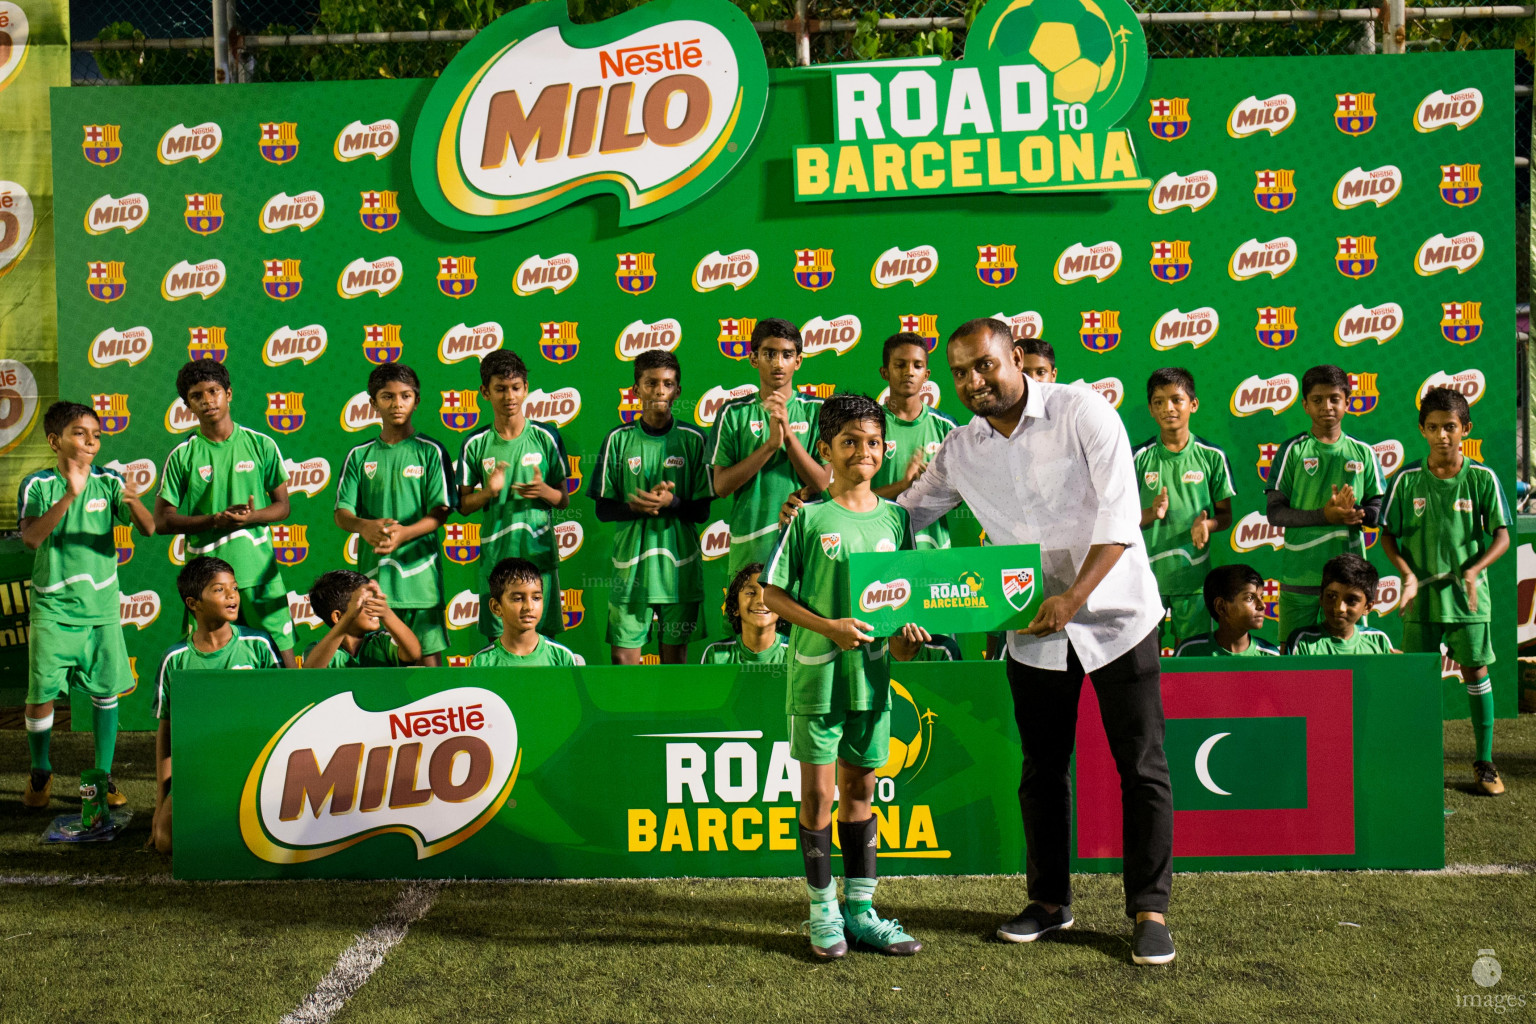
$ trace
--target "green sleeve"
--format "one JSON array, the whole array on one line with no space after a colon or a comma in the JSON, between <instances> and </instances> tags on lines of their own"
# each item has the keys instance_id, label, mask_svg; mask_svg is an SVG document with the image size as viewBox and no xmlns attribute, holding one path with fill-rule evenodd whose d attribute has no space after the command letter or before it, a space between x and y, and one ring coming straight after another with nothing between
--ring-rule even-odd
<instances>
[{"instance_id":1,"label":"green sleeve","mask_svg":"<svg viewBox=\"0 0 1536 1024\"><path fill-rule=\"evenodd\" d=\"M819 415L821 403L810 404L808 408L808 427L806 433L802 439L802 445L815 461L821 463L821 459L817 455L817 442L819 438Z\"/></svg>"},{"instance_id":2,"label":"green sleeve","mask_svg":"<svg viewBox=\"0 0 1536 1024\"><path fill-rule=\"evenodd\" d=\"M258 653L256 657L259 668L280 668L281 665L270 637L264 634L261 639L264 641L258 645Z\"/></svg>"},{"instance_id":3,"label":"green sleeve","mask_svg":"<svg viewBox=\"0 0 1536 1024\"><path fill-rule=\"evenodd\" d=\"M279 486L286 485L288 477L281 452L275 440L269 436L261 434L263 457L261 469L262 473L262 481L268 495Z\"/></svg>"},{"instance_id":4,"label":"green sleeve","mask_svg":"<svg viewBox=\"0 0 1536 1024\"><path fill-rule=\"evenodd\" d=\"M1501 528L1509 529L1512 525L1512 519L1502 486L1495 474L1491 472L1478 474L1486 479L1483 484L1485 492L1480 501L1484 520L1484 529L1491 535Z\"/></svg>"},{"instance_id":5,"label":"green sleeve","mask_svg":"<svg viewBox=\"0 0 1536 1024\"><path fill-rule=\"evenodd\" d=\"M1207 479L1213 503L1234 497L1236 493L1230 470L1229 461L1222 450L1208 450L1210 464L1207 471Z\"/></svg>"},{"instance_id":6,"label":"green sleeve","mask_svg":"<svg viewBox=\"0 0 1536 1024\"><path fill-rule=\"evenodd\" d=\"M493 667L493 655L486 651L481 651L472 656L470 662L470 667Z\"/></svg>"},{"instance_id":7,"label":"green sleeve","mask_svg":"<svg viewBox=\"0 0 1536 1024\"><path fill-rule=\"evenodd\" d=\"M187 465L190 449L188 445L183 444L175 448L167 458L162 469L160 488L157 497L164 499L171 508L179 508L185 496Z\"/></svg>"},{"instance_id":8,"label":"green sleeve","mask_svg":"<svg viewBox=\"0 0 1536 1024\"><path fill-rule=\"evenodd\" d=\"M1385 487L1379 463L1373 449L1362 443L1360 447L1364 450L1364 460L1368 470L1365 483L1365 493L1361 497L1362 501L1367 498L1385 495Z\"/></svg>"},{"instance_id":9,"label":"green sleeve","mask_svg":"<svg viewBox=\"0 0 1536 1024\"><path fill-rule=\"evenodd\" d=\"M363 448L359 447L349 452L342 469L337 485L335 507L355 514L357 505Z\"/></svg>"},{"instance_id":10,"label":"green sleeve","mask_svg":"<svg viewBox=\"0 0 1536 1024\"><path fill-rule=\"evenodd\" d=\"M593 476L595 484L592 494L594 498L609 498L615 500L624 500L622 486L615 481L613 470L614 464L622 464L622 453L615 453L614 448L618 445L622 428L614 428L608 433L603 442Z\"/></svg>"},{"instance_id":11,"label":"green sleeve","mask_svg":"<svg viewBox=\"0 0 1536 1024\"><path fill-rule=\"evenodd\" d=\"M699 435L689 432L690 441L687 447L687 468L691 485L687 498L694 500L713 498L712 475L704 455L705 439Z\"/></svg>"},{"instance_id":12,"label":"green sleeve","mask_svg":"<svg viewBox=\"0 0 1536 1024\"><path fill-rule=\"evenodd\" d=\"M563 646L554 644L552 664L555 666L566 667L574 667L576 663L570 651Z\"/></svg>"},{"instance_id":13,"label":"green sleeve","mask_svg":"<svg viewBox=\"0 0 1536 1024\"><path fill-rule=\"evenodd\" d=\"M899 516L899 526L900 538L898 542L898 550L915 550L915 538L910 525L910 514L908 510L898 504L892 503Z\"/></svg>"},{"instance_id":14,"label":"green sleeve","mask_svg":"<svg viewBox=\"0 0 1536 1024\"><path fill-rule=\"evenodd\" d=\"M1275 479L1271 489L1277 490L1288 499L1292 497L1293 479L1294 474L1288 454L1295 443L1292 439L1282 444L1273 462Z\"/></svg>"},{"instance_id":15,"label":"green sleeve","mask_svg":"<svg viewBox=\"0 0 1536 1024\"><path fill-rule=\"evenodd\" d=\"M1400 471L1393 481L1388 491L1382 513L1381 522L1382 528L1395 538L1401 537L1404 531L1404 518L1401 509L1402 502L1399 497L1399 492L1406 475Z\"/></svg>"},{"instance_id":16,"label":"green sleeve","mask_svg":"<svg viewBox=\"0 0 1536 1024\"><path fill-rule=\"evenodd\" d=\"M721 409L717 417L710 436L710 465L724 467L732 466L741 461L743 457L740 453L736 412L738 407L728 406Z\"/></svg>"},{"instance_id":17,"label":"green sleeve","mask_svg":"<svg viewBox=\"0 0 1536 1024\"><path fill-rule=\"evenodd\" d=\"M425 502L421 513L425 514L438 507L447 507L457 504L450 497L449 490L451 483L448 475L450 470L445 464L445 450L434 440L428 439L428 453L424 470L427 476L427 488L424 492Z\"/></svg>"},{"instance_id":18,"label":"green sleeve","mask_svg":"<svg viewBox=\"0 0 1536 1024\"><path fill-rule=\"evenodd\" d=\"M114 473L109 473L107 477L112 494L110 501L114 519L118 524L131 524L131 518L127 504L126 486L122 477Z\"/></svg>"},{"instance_id":19,"label":"green sleeve","mask_svg":"<svg viewBox=\"0 0 1536 1024\"><path fill-rule=\"evenodd\" d=\"M359 664L366 666L396 667L400 665L399 651L392 637L386 631L380 630L369 636L362 650L359 651Z\"/></svg>"},{"instance_id":20,"label":"green sleeve","mask_svg":"<svg viewBox=\"0 0 1536 1024\"><path fill-rule=\"evenodd\" d=\"M569 469L566 451L563 439L556 425L552 423L543 424L547 432L549 457L547 459L548 469L543 475L544 483L563 490L565 482L569 475Z\"/></svg>"},{"instance_id":21,"label":"green sleeve","mask_svg":"<svg viewBox=\"0 0 1536 1024\"><path fill-rule=\"evenodd\" d=\"M483 484L483 475L478 456L471 448L482 434L475 434L464 441L457 469L457 483L462 492L472 488L478 489Z\"/></svg>"},{"instance_id":22,"label":"green sleeve","mask_svg":"<svg viewBox=\"0 0 1536 1024\"><path fill-rule=\"evenodd\" d=\"M797 581L801 578L803 558L803 537L811 512L803 507L787 528L782 531L766 568L760 579L763 583L779 587L793 596L798 594Z\"/></svg>"}]
</instances>

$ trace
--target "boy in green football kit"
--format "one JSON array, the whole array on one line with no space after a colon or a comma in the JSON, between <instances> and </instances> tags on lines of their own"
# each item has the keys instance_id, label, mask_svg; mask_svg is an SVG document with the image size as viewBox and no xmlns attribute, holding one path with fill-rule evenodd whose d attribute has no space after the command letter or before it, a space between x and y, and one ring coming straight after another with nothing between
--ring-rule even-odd
<instances>
[{"instance_id":1,"label":"boy in green football kit","mask_svg":"<svg viewBox=\"0 0 1536 1024\"><path fill-rule=\"evenodd\" d=\"M1209 616L1216 623L1216 629L1210 633L1183 640L1174 654L1179 657L1246 657L1277 656L1282 653L1278 647L1252 634L1263 627L1265 618L1264 579L1247 564L1235 563L1216 568L1206 575L1203 587L1203 600Z\"/></svg>"},{"instance_id":2,"label":"boy in green football kit","mask_svg":"<svg viewBox=\"0 0 1536 1024\"><path fill-rule=\"evenodd\" d=\"M523 411L529 388L527 367L516 353L503 349L487 354L480 364L481 394L492 410L493 424L467 437L458 463L459 511L465 518L480 514L479 591L481 595L479 630L490 641L502 636L502 627L495 617L488 594L490 573L502 560L516 557L532 561L540 570L545 598L539 633L550 638L564 631L553 511L568 507L567 479L569 472L564 444L556 424L528 420Z\"/></svg>"},{"instance_id":3,"label":"boy in green football kit","mask_svg":"<svg viewBox=\"0 0 1536 1024\"><path fill-rule=\"evenodd\" d=\"M816 462L817 420L822 400L798 395L792 379L803 359L803 342L798 328L781 318L760 320L752 332L750 362L760 375L759 393L725 403L718 412L709 443L713 487L716 497L735 496L728 519L731 541L727 572L733 575L748 563L768 560L779 531L779 510L790 492L811 484L817 492L827 487L828 471Z\"/></svg>"},{"instance_id":4,"label":"boy in green football kit","mask_svg":"<svg viewBox=\"0 0 1536 1024\"><path fill-rule=\"evenodd\" d=\"M847 950L846 936L891 955L912 955L922 947L893 920L880 919L872 904L877 878L877 833L871 806L876 772L890 758L889 653L910 656L930 635L911 623L888 641L869 635L870 625L850 616L848 561L853 553L915 549L907 511L874 493L870 485L884 458L885 410L866 396L841 394L828 398L819 412L817 451L832 470L826 497L806 502L780 537L763 577L767 606L790 624L787 707L791 756L801 763L800 840L811 904L808 926L813 955L825 959L840 958ZM840 913L831 872L831 812L837 796L839 838L844 861L846 910Z\"/></svg>"},{"instance_id":5,"label":"boy in green football kit","mask_svg":"<svg viewBox=\"0 0 1536 1024\"><path fill-rule=\"evenodd\" d=\"M661 664L686 664L687 644L700 633L700 609L703 596L702 557L695 525L707 521L712 494L703 432L674 418L671 410L681 391L681 367L671 351L645 351L634 361L634 390L642 406L640 418L612 429L603 442L594 475L593 495L599 521L615 523L606 638L615 665L638 665L654 619L659 621L659 652Z\"/></svg>"},{"instance_id":6,"label":"boy in green football kit","mask_svg":"<svg viewBox=\"0 0 1536 1024\"><path fill-rule=\"evenodd\" d=\"M885 401L887 434L885 457L880 471L872 482L877 496L894 500L912 485L939 449L944 439L957 425L953 419L929 406L922 400L922 389L930 378L929 352L919 335L902 332L888 337L883 346L881 376L889 384L889 393ZM940 518L915 537L917 549L947 549L952 544L945 518Z\"/></svg>"},{"instance_id":7,"label":"boy in green football kit","mask_svg":"<svg viewBox=\"0 0 1536 1024\"><path fill-rule=\"evenodd\" d=\"M1159 435L1134 448L1133 459L1140 489L1141 519L1149 559L1165 610L1160 642L1164 653L1171 653L1183 641L1208 632L1211 620L1202 594L1210 557L1210 535L1232 526L1231 498L1236 494L1225 452L1190 432L1190 418L1199 408L1195 380L1186 368L1166 367L1154 371L1147 381L1148 410L1159 428Z\"/></svg>"},{"instance_id":8,"label":"boy in green football kit","mask_svg":"<svg viewBox=\"0 0 1536 1024\"><path fill-rule=\"evenodd\" d=\"M768 608L765 598L766 590L759 578L765 566L761 563L750 563L735 575L728 586L724 605L726 617L735 638L712 643L705 648L701 661L705 665L721 665L725 664L769 666L783 672L788 649L788 641L778 630L778 616Z\"/></svg>"},{"instance_id":9,"label":"boy in green football kit","mask_svg":"<svg viewBox=\"0 0 1536 1024\"><path fill-rule=\"evenodd\" d=\"M497 620L502 624L502 635L473 656L470 662L471 667L509 668L551 666L574 666L584 664L583 660L568 648L539 634L537 630L543 615L544 603L542 573L530 560L510 557L498 563L491 572L485 599L492 603Z\"/></svg>"},{"instance_id":10,"label":"boy in green football kit","mask_svg":"<svg viewBox=\"0 0 1536 1024\"><path fill-rule=\"evenodd\" d=\"M229 372L223 363L208 359L188 362L177 372L177 394L199 421L198 430L171 451L164 464L154 515L158 533L185 535L187 557L213 554L233 566L241 595L244 620L271 635L285 667L294 667L294 635L285 586L275 555L267 526L285 521L291 512L283 457L274 438L233 422L230 410L232 391Z\"/></svg>"},{"instance_id":11,"label":"boy in green football kit","mask_svg":"<svg viewBox=\"0 0 1536 1024\"><path fill-rule=\"evenodd\" d=\"M31 767L21 803L30 809L47 807L51 797L52 769L50 751L54 700L74 687L91 694L95 768L107 774L107 804L119 807L127 801L115 788L110 775L118 726L118 696L133 689L134 680L121 626L117 555L112 526L131 522L145 537L155 534L154 520L137 498L129 494L121 474L92 465L100 447L100 420L90 407L74 402L54 402L43 415L47 443L57 457L55 467L30 474L20 484L18 495L19 528L23 543L36 552L31 582L29 661L24 717Z\"/></svg>"},{"instance_id":12,"label":"boy in green football kit","mask_svg":"<svg viewBox=\"0 0 1536 1024\"><path fill-rule=\"evenodd\" d=\"M156 742L156 799L151 831L152 843L158 852L171 853L172 837L171 686L179 672L272 669L282 667L276 649L265 632L236 624L240 610L240 594L232 567L218 557L202 556L189 561L177 576L178 595L195 622L191 635L165 650L156 679L153 713L160 722Z\"/></svg>"},{"instance_id":13,"label":"boy in green football kit","mask_svg":"<svg viewBox=\"0 0 1536 1024\"><path fill-rule=\"evenodd\" d=\"M388 599L376 582L353 570L331 570L316 578L309 592L313 612L328 629L327 634L308 648L304 655L304 668L373 668L396 667L418 663L421 659L420 644L412 631L390 607Z\"/></svg>"},{"instance_id":14,"label":"boy in green football kit","mask_svg":"<svg viewBox=\"0 0 1536 1024\"><path fill-rule=\"evenodd\" d=\"M1511 513L1495 472L1463 455L1462 441L1472 428L1468 404L1461 393L1436 387L1421 399L1418 424L1430 450L1426 459L1406 465L1393 480L1383 515L1383 548L1402 578L1400 610L1404 623L1405 651L1440 653L1442 642L1460 668L1467 691L1476 750L1473 772L1480 791L1491 796L1505 791L1500 775L1492 761L1494 702L1488 668L1496 659L1490 635L1492 593L1485 570L1510 548Z\"/></svg>"},{"instance_id":15,"label":"boy in green football kit","mask_svg":"<svg viewBox=\"0 0 1536 1024\"><path fill-rule=\"evenodd\" d=\"M1377 570L1363 558L1350 552L1334 556L1323 566L1319 624L1300 628L1289 634L1284 652L1293 655L1399 654L1393 647L1384 631L1365 627L1359 623L1375 602L1379 577Z\"/></svg>"},{"instance_id":16,"label":"boy in green football kit","mask_svg":"<svg viewBox=\"0 0 1536 1024\"><path fill-rule=\"evenodd\" d=\"M441 443L416 431L411 421L420 401L420 382L413 369L393 361L374 368L366 385L370 401L382 420L378 438L354 447L345 458L337 487L333 520L342 530L359 535L358 564L364 575L374 580L420 643L423 667L439 667L447 645L438 531L458 502L452 477L452 457Z\"/></svg>"},{"instance_id":17,"label":"boy in green football kit","mask_svg":"<svg viewBox=\"0 0 1536 1024\"><path fill-rule=\"evenodd\" d=\"M1301 383L1304 408L1312 423L1311 430L1284 441L1273 461L1267 500L1266 521L1285 530L1279 610L1280 635L1287 638L1300 627L1315 625L1319 620L1320 566L1335 555L1346 552L1365 555L1364 528L1378 526L1385 488L1372 446L1343 433L1342 423L1351 389L1348 375L1336 365L1319 365L1306 370Z\"/></svg>"}]
</instances>

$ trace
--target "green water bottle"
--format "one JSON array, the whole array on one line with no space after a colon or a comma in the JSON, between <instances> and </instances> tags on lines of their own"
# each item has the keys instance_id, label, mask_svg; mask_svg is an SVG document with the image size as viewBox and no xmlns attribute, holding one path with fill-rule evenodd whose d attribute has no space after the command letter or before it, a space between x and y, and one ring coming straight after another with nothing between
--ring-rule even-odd
<instances>
[{"instance_id":1,"label":"green water bottle","mask_svg":"<svg viewBox=\"0 0 1536 1024\"><path fill-rule=\"evenodd\" d=\"M82 813L80 827L83 832L99 827L108 820L109 810L107 803L108 772L100 769L93 768L82 771L80 789Z\"/></svg>"}]
</instances>

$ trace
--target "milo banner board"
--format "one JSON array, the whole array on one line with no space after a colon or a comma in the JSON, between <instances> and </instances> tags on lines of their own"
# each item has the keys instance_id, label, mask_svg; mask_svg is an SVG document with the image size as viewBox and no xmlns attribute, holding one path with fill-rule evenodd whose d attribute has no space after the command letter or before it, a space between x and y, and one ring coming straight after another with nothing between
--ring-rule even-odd
<instances>
[{"instance_id":1,"label":"milo banner board","mask_svg":"<svg viewBox=\"0 0 1536 1024\"><path fill-rule=\"evenodd\" d=\"M1027 627L1045 595L1040 585L1040 554L1038 545L986 546L915 552L873 552L849 556L850 605L856 616L871 624L873 636L891 636L909 622L921 626L933 634L1012 630Z\"/></svg>"},{"instance_id":2,"label":"milo banner board","mask_svg":"<svg viewBox=\"0 0 1536 1024\"><path fill-rule=\"evenodd\" d=\"M640 672L616 668L493 670L340 670L254 673L234 689L216 672L177 676L175 743L178 878L759 876L796 873L799 766L789 755L778 665ZM1223 658L1164 662L1175 807L1175 869L1443 867L1439 701L1430 655L1328 659L1288 672L1255 671ZM1002 664L911 664L893 665L891 759L876 772L875 809L884 872L929 874L1018 872L1024 847L1017 801L1018 743ZM1084 687L1076 773L1078 870L1108 870L1119 853L1119 785L1102 739L1092 687Z\"/></svg>"},{"instance_id":3,"label":"milo banner board","mask_svg":"<svg viewBox=\"0 0 1536 1024\"><path fill-rule=\"evenodd\" d=\"M561 433L570 506L553 514L564 643L592 663L607 662L608 601L616 575L613 527L595 517L593 472L607 432L640 416L633 361L644 351L673 351L683 367L677 418L709 434L724 403L754 394L762 382L749 357L752 327L769 316L791 320L805 343L793 386L804 395L882 394L881 342L899 330L922 337L934 363L924 400L966 423L944 360L944 339L966 319L997 316L1016 335L1054 345L1059 383L1089 389L1119 411L1133 445L1157 433L1145 405L1145 380L1157 367L1186 366L1199 385L1192 432L1225 456L1235 488L1233 528L1210 536L1209 565L1246 561L1268 582L1265 637L1275 642L1284 531L1265 521L1265 493L1280 444L1309 429L1299 385L1308 366L1337 363L1353 381L1344 430L1372 446L1386 482L1426 452L1416 421L1427 388L1457 388L1473 406L1466 452L1513 488L1515 379L1505 370L1514 266L1511 55L1497 52L1416 53L1404 56L1149 61L1133 11L1123 2L982 5L958 61L925 58L766 72L761 44L740 10L723 0L659 0L607 21L573 26L559 4L527 4L491 24L435 80L54 91L52 101L60 377L102 416L102 461L152 500L168 453L198 427L173 385L186 360L220 360L231 373L234 421L273 437L283 458L291 512L270 533L300 652L321 634L305 594L318 573L357 563L357 539L334 525L335 496L347 453L380 429L364 385L376 365L403 361L423 382L414 425L461 463L465 442L495 419L477 371L486 353L508 348L529 365L526 415ZM173 580L186 555L183 539L118 534L123 619L142 684L121 702L125 728L152 726L145 675L183 628ZM479 650L483 520L454 514L436 537L450 665ZM716 499L698 531L706 638L720 639L734 496ZM1490 571L1499 713L1514 713L1514 557ZM1366 531L1368 555L1385 577L1372 622L1399 638L1398 581L1375 531ZM948 516L954 546L976 551L977 522L964 506ZM1449 714L1465 715L1465 691L1447 659L1438 671Z\"/></svg>"}]
</instances>

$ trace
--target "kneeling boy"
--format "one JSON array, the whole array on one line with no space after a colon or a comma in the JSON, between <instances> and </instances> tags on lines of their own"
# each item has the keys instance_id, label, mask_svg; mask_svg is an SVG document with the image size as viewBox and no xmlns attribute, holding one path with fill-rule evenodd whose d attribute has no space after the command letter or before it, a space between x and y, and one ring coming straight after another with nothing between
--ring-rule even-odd
<instances>
[{"instance_id":1,"label":"kneeling boy","mask_svg":"<svg viewBox=\"0 0 1536 1024\"><path fill-rule=\"evenodd\" d=\"M418 638L389 606L389 601L376 582L353 570L332 570L317 577L309 593L313 613L331 628L326 636L308 648L303 659L303 668L392 667L418 662L422 656Z\"/></svg>"},{"instance_id":2,"label":"kneeling boy","mask_svg":"<svg viewBox=\"0 0 1536 1024\"><path fill-rule=\"evenodd\" d=\"M489 577L489 593L481 597L490 602L492 611L502 625L501 637L471 657L471 667L507 667L568 666L581 664L582 660L567 647L549 640L536 631L544 615L543 577L536 563L522 558L506 558L496 564Z\"/></svg>"},{"instance_id":3,"label":"kneeling boy","mask_svg":"<svg viewBox=\"0 0 1536 1024\"><path fill-rule=\"evenodd\" d=\"M1377 570L1365 559L1351 552L1335 556L1324 564L1321 578L1320 625L1304 627L1294 631L1286 642L1286 653L1307 655L1372 654L1401 653L1392 648L1387 634L1380 630L1357 626L1358 621L1369 611L1375 600L1379 578Z\"/></svg>"},{"instance_id":4,"label":"kneeling boy","mask_svg":"<svg viewBox=\"0 0 1536 1024\"><path fill-rule=\"evenodd\" d=\"M1203 586L1204 605L1217 628L1213 632L1187 639L1176 649L1176 657L1234 656L1272 656L1282 654L1278 647L1251 633L1263 627L1265 616L1265 603L1262 590L1264 579L1250 566L1238 563L1219 567L1206 574Z\"/></svg>"}]
</instances>

